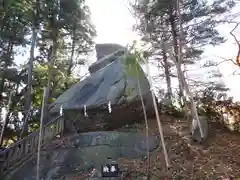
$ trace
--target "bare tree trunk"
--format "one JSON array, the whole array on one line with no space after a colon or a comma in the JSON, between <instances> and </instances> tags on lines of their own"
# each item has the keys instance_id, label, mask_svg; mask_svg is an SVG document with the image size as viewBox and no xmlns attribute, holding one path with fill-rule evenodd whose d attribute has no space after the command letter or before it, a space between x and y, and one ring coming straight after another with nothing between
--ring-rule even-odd
<instances>
[{"instance_id":1,"label":"bare tree trunk","mask_svg":"<svg viewBox=\"0 0 240 180\"><path fill-rule=\"evenodd\" d=\"M48 120L48 114L49 116L48 109L49 108L48 105L49 101L50 93L52 86L52 79L53 67L56 59L58 44L58 40L59 32L56 26L57 19L56 12L53 12L50 19L49 20L50 25L51 29L51 33L52 45L49 50L48 63L48 79L47 83L46 92L45 98L43 102L45 102L44 109L44 125Z\"/></svg>"},{"instance_id":2,"label":"bare tree trunk","mask_svg":"<svg viewBox=\"0 0 240 180\"><path fill-rule=\"evenodd\" d=\"M73 27L72 38L72 43L71 52L71 56L69 60L69 66L67 72L67 76L70 76L71 75L71 71L73 66L73 62L75 49L76 39L75 41L76 35L75 36L76 32L75 34L76 30L76 29L77 28Z\"/></svg>"},{"instance_id":3,"label":"bare tree trunk","mask_svg":"<svg viewBox=\"0 0 240 180\"><path fill-rule=\"evenodd\" d=\"M193 96L186 81L186 78L185 78L181 68L182 56L182 47L183 33L182 22L181 15L180 4L179 0L176 0L178 16L179 16L179 29L180 27L179 40L178 57L177 68L178 73L180 78L184 84L184 87L186 91L186 93L189 98L191 102L191 110L192 114L197 121L199 128L201 136L201 138L204 138L204 136L201 124L199 119L197 110L196 105L194 101Z\"/></svg>"},{"instance_id":4,"label":"bare tree trunk","mask_svg":"<svg viewBox=\"0 0 240 180\"><path fill-rule=\"evenodd\" d=\"M53 45L51 49L50 48L51 54L51 56L48 61L48 79L47 83L46 92L45 98L43 102L45 103L44 108L44 125L47 122L48 118L48 105L51 87L52 75L54 62L56 58L57 48L57 39L53 39ZM54 29L53 31L55 31Z\"/></svg>"},{"instance_id":5,"label":"bare tree trunk","mask_svg":"<svg viewBox=\"0 0 240 180\"><path fill-rule=\"evenodd\" d=\"M176 14L174 14L174 6L172 5L169 9L169 18L171 29L171 31L173 39L174 56L174 59L178 62L179 60L177 55L178 53L178 46L177 37L178 39L177 33L177 29L175 21L176 19ZM184 91L183 84L182 80L178 77L179 85L179 89L180 101L182 108L185 106L186 98L184 94Z\"/></svg>"},{"instance_id":6,"label":"bare tree trunk","mask_svg":"<svg viewBox=\"0 0 240 180\"><path fill-rule=\"evenodd\" d=\"M28 64L28 89L26 95L26 99L24 117L24 123L23 128L21 132L20 137L21 139L23 136L23 134L28 133L28 123L29 115L31 107L31 97L32 85L33 67L33 62L35 57L34 52L36 44L37 34L37 20L38 16L39 0L36 0L35 2L36 6L36 10L34 13L33 17L34 17L32 29L32 40L30 54L30 58Z\"/></svg>"},{"instance_id":7,"label":"bare tree trunk","mask_svg":"<svg viewBox=\"0 0 240 180\"><path fill-rule=\"evenodd\" d=\"M165 75L167 86L167 97L170 101L172 98L172 93L171 80L170 73L170 69L167 59L166 50L164 46L162 44L162 51L163 59L164 67Z\"/></svg>"},{"instance_id":8,"label":"bare tree trunk","mask_svg":"<svg viewBox=\"0 0 240 180\"><path fill-rule=\"evenodd\" d=\"M166 43L161 43L161 48L163 59L163 64L162 64L164 68L166 81L167 85L167 97L169 101L170 99L171 105L172 103L172 91L171 82L170 71L170 67L168 63L167 54L167 50L165 44ZM165 34L166 28L165 29L164 19L162 15L161 18L161 25L163 37L162 41L164 42L167 41L166 36L166 32Z\"/></svg>"}]
</instances>

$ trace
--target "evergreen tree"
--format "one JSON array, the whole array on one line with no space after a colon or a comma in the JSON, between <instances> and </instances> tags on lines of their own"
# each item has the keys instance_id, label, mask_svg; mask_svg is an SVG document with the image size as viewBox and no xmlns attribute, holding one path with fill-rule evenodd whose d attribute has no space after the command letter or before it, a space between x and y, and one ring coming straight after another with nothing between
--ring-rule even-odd
<instances>
[{"instance_id":1,"label":"evergreen tree","mask_svg":"<svg viewBox=\"0 0 240 180\"><path fill-rule=\"evenodd\" d=\"M138 3L133 5L134 12L139 21L135 28L142 35L142 39L145 43L147 45L151 47L150 56L158 61L161 61L162 66L165 71L165 75L168 89L168 94L172 91L170 88L170 78L177 77L172 57L178 61L177 53L178 55L179 40L178 42L180 30L177 23L178 19L176 5L175 1L166 1L162 0L154 1L145 0L136 2ZM220 1L222 2L214 1L211 5L203 1L195 1L189 0L183 2L181 5L181 17L183 24L183 39L181 39L182 44L184 44L183 49L183 57L182 66L184 66L184 71L187 71L191 66L195 66L201 59L205 45L218 45L224 42L224 38L220 36L220 35L216 28L220 21L215 21L215 17L226 12L234 6L233 1ZM180 96L183 96L183 89L179 86L180 94ZM172 53L174 57L167 56ZM179 79L179 84L183 84Z\"/></svg>"},{"instance_id":2,"label":"evergreen tree","mask_svg":"<svg viewBox=\"0 0 240 180\"><path fill-rule=\"evenodd\" d=\"M70 86L80 80L73 72L76 66L84 64L85 60L86 54L92 50L93 38L96 32L90 18L90 11L83 0L37 0L33 1L27 0L14 0L10 1L4 1L4 6L0 6L0 73L0 89L1 109L7 106L9 92L14 92L10 109L7 120L7 127L3 136L17 141L17 136L19 136L21 131L23 136L34 130L38 127L40 113L39 109L41 105L43 91L43 87L48 85L48 94L46 108L51 103ZM29 59L20 59L27 62L19 66L16 58L19 53L30 54ZM19 116L20 111L25 117ZM23 119L25 123L25 128L23 128ZM46 118L46 122L50 119Z\"/></svg>"}]
</instances>

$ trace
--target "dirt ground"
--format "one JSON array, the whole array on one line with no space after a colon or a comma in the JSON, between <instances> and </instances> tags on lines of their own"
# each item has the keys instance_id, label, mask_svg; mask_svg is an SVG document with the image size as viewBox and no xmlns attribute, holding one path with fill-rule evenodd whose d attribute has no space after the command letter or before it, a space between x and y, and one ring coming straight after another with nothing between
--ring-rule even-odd
<instances>
[{"instance_id":1,"label":"dirt ground","mask_svg":"<svg viewBox=\"0 0 240 180\"><path fill-rule=\"evenodd\" d=\"M186 179L191 180L240 180L240 134L231 132L223 128L219 125L214 124L210 124L209 131L209 137L204 145L200 145L192 142L189 133L189 122L179 121L178 119L165 116L161 116L161 120L164 133L164 137L171 166L169 169L166 168L165 159L162 148L158 148L150 153L149 174L149 180L182 180ZM145 160L130 160L122 158L118 161L125 177L124 180L148 180L147 175L148 164L147 151ZM149 134L159 137L159 133L156 119L148 119L149 129ZM144 124L136 124L132 127L127 128L134 128L141 133L146 133L146 129ZM83 180L88 180L91 173L77 178ZM77 179L75 178L69 178L72 179Z\"/></svg>"},{"instance_id":2,"label":"dirt ground","mask_svg":"<svg viewBox=\"0 0 240 180\"><path fill-rule=\"evenodd\" d=\"M169 158L172 166L167 170L166 168L165 161L162 149L157 149L150 154L150 166L149 174L150 180L172 179L181 180L185 179L198 180L228 180L233 179L235 180L240 179L240 134L230 132L216 124L211 124L209 128L209 137L207 141L204 145L193 144L189 135L189 123L177 120L170 117L162 116L161 119L164 132L164 136ZM142 160L130 161L126 159L122 159L121 164L126 171L127 177L124 179L135 180L147 179L147 160L141 161ZM149 119L149 131L151 135L159 136L157 121L154 119ZM139 131L145 133L145 125L138 125Z\"/></svg>"}]
</instances>

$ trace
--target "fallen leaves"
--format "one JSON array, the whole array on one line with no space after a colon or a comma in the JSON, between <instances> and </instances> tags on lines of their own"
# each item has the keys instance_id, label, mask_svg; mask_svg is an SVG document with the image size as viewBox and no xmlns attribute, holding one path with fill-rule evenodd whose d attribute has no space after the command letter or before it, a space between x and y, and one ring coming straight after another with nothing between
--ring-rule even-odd
<instances>
[{"instance_id":1,"label":"fallen leaves","mask_svg":"<svg viewBox=\"0 0 240 180\"><path fill-rule=\"evenodd\" d=\"M185 122L172 121L163 122L164 136L172 167L166 170L164 157L162 149L156 149L150 153L150 167L149 172L150 176L150 180L172 179L173 180L177 179L186 180L227 180L236 179L240 177L240 135L234 134L224 130L215 127L210 129L211 133L215 135L209 139L208 146L203 147L199 145L193 144L189 139L188 128L188 124ZM120 158L118 162L125 180L148 180L147 173L148 162L146 158L140 159L130 160L126 158ZM149 124L150 134L159 137L156 120L149 120ZM142 123L134 127L141 133L145 133L145 127ZM61 146L69 146L67 138L57 141L56 144L61 144ZM90 177L92 172L82 175L80 179L85 180ZM160 120L164 120L163 116Z\"/></svg>"},{"instance_id":2,"label":"fallen leaves","mask_svg":"<svg viewBox=\"0 0 240 180\"><path fill-rule=\"evenodd\" d=\"M164 155L161 151L157 150L151 153L150 162L150 180L157 180L166 178L171 179L185 179L200 180L198 179L210 180L214 179L225 180L239 177L240 173L240 135L234 135L227 131L216 129L211 129L212 133L217 135L209 141L209 146L205 147L190 143L186 130L187 124L175 121L169 122L163 124L164 133L168 151L172 166L168 171L165 167ZM140 161L129 162L126 160L120 162L128 167L130 179L140 179L146 176L146 169L147 167L146 162ZM156 120L149 120L149 126L151 134L158 135ZM142 126L142 133L145 133L144 126ZM138 178L135 177L138 172Z\"/></svg>"}]
</instances>

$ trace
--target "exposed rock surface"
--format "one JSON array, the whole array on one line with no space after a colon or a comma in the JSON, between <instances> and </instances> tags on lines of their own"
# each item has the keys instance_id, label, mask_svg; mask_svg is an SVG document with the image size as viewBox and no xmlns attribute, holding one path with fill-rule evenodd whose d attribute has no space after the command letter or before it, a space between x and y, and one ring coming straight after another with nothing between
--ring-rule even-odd
<instances>
[{"instance_id":1,"label":"exposed rock surface","mask_svg":"<svg viewBox=\"0 0 240 180\"><path fill-rule=\"evenodd\" d=\"M60 96L59 96L55 102L55 106L51 110L50 112L59 112L61 105L64 110L83 109L85 104L88 110L94 107L99 107L103 105L107 105L110 101L112 105L120 104L124 102L130 102L134 100L139 96L139 93L137 83L137 77L131 76L126 72L125 64L121 58L117 57L113 62L109 64L105 67L93 73L88 77L82 81L77 84L73 86ZM139 79L142 93L147 94L150 89L149 83L147 79L142 71ZM150 101L151 96L147 97ZM105 60L108 61L108 59Z\"/></svg>"},{"instance_id":2,"label":"exposed rock surface","mask_svg":"<svg viewBox=\"0 0 240 180\"><path fill-rule=\"evenodd\" d=\"M105 56L117 51L121 49L125 49L126 48L118 44L109 43L106 43L102 44L96 44L95 49L96 47L97 59L98 60L104 57Z\"/></svg>"},{"instance_id":3,"label":"exposed rock surface","mask_svg":"<svg viewBox=\"0 0 240 180\"><path fill-rule=\"evenodd\" d=\"M47 180L62 179L70 179L77 176L90 173L93 169L100 170L100 166L108 162L107 158L111 157L113 161L118 162L118 159L123 157L124 158L132 159L139 158L146 156L146 138L142 135L137 133L131 132L95 132L91 133L85 133L78 135L72 136L66 140L66 144L63 143L60 147L58 142L56 147L54 144L41 151L41 155L40 170L41 179ZM11 177L9 175L8 179L15 180L19 180L19 177L24 180L36 180L36 157L27 162L21 167L15 171ZM149 137L149 145L151 151L157 147L159 141L154 137ZM96 176L100 176L98 172Z\"/></svg>"},{"instance_id":4,"label":"exposed rock surface","mask_svg":"<svg viewBox=\"0 0 240 180\"><path fill-rule=\"evenodd\" d=\"M90 66L91 75L79 83L74 85L59 97L58 97L49 113L54 113L59 112L61 105L64 110L65 117L68 122L66 124L71 131L73 126L79 131L104 130L111 128L118 127L125 124L131 123L141 118L143 114L142 106L139 95L138 81L139 79L141 90L149 116L152 112L152 100L149 82L141 68L138 77L129 73L123 58L122 58L125 52L121 50L97 61ZM110 115L108 111L108 104L111 103L112 112ZM88 116L84 118L84 107L86 107L86 112ZM69 125L74 121L75 125Z\"/></svg>"}]
</instances>

